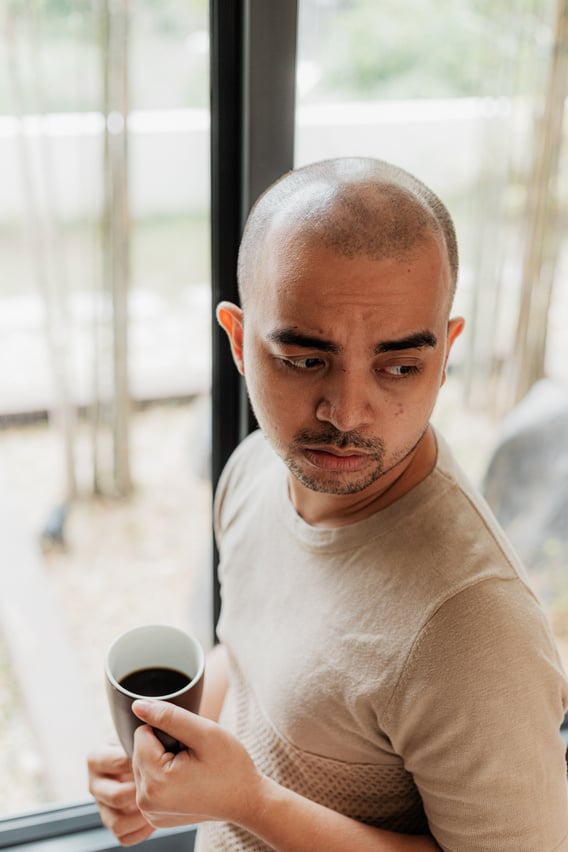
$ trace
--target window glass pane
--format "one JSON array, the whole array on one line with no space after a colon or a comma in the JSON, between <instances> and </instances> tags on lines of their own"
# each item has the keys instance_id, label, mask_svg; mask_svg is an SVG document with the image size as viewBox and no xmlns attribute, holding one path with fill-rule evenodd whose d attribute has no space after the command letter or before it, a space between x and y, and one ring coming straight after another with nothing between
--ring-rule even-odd
<instances>
[{"instance_id":1,"label":"window glass pane","mask_svg":"<svg viewBox=\"0 0 568 852\"><path fill-rule=\"evenodd\" d=\"M334 156L371 156L389 160L416 174L441 196L454 216L461 250L461 270L454 312L467 316L466 330L453 349L449 379L441 393L434 419L446 435L467 472L484 491L531 572L531 578L548 607L561 650L568 660L568 497L565 472L568 461L568 363L565 331L568 315L568 246L562 225L568 204L565 106L567 67L559 57L565 11L553 0L517 3L432 0L348 0L300 0L297 82L296 165ZM537 423L530 435L530 457L522 447L528 421ZM505 433L515 440L502 447Z\"/></svg>"},{"instance_id":2,"label":"window glass pane","mask_svg":"<svg viewBox=\"0 0 568 852\"><path fill-rule=\"evenodd\" d=\"M0 522L2 543L0 610L0 816L87 797L85 754L113 733L104 695L103 661L106 648L119 632L144 623L170 623L194 632L206 647L212 640L210 574L210 336L208 6L206 0L104 0L100 4L47 0L38 4L5 3L0 54Z\"/></svg>"}]
</instances>

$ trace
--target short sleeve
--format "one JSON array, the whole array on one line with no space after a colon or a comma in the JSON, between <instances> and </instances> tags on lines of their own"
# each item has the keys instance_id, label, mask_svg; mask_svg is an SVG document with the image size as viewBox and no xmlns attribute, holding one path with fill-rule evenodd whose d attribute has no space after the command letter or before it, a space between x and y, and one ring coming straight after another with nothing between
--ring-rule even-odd
<instances>
[{"instance_id":1,"label":"short sleeve","mask_svg":"<svg viewBox=\"0 0 568 852\"><path fill-rule=\"evenodd\" d=\"M550 852L568 849L568 810L565 747L559 730L567 704L566 681L544 613L528 588L518 579L504 580L490 579L467 588L443 603L421 631L393 694L383 724L397 753L401 755L419 790L433 837L445 852Z\"/></svg>"}]
</instances>

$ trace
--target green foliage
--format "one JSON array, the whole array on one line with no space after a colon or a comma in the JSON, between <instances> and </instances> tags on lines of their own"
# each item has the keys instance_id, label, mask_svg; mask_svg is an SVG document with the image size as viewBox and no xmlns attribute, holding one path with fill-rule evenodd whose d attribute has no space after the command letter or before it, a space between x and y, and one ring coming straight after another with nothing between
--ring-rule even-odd
<instances>
[{"instance_id":1,"label":"green foliage","mask_svg":"<svg viewBox=\"0 0 568 852\"><path fill-rule=\"evenodd\" d=\"M318 56L308 57L320 64L321 78L311 97L380 98L408 98L510 94L517 91L523 75L519 51L525 39L535 45L535 33L539 33L541 49L547 51L553 14L553 0L542 0L535 14L531 0L460 0L344 0L338 3L332 15L319 14L326 33L317 40ZM314 3L317 8L317 0L305 0L306 4Z\"/></svg>"},{"instance_id":2,"label":"green foliage","mask_svg":"<svg viewBox=\"0 0 568 852\"><path fill-rule=\"evenodd\" d=\"M515 94L542 90L550 49L555 0L301 0L300 57L315 66L320 78L305 100L315 100L448 97ZM101 77L100 33L104 8L114 12L123 6L121 0L6 0L5 29L27 99L23 109L33 109L33 75L43 84L43 111L100 109ZM131 99L133 109L208 106L208 56L199 35L208 31L208 0L129 0ZM8 112L8 50L2 51L0 35L0 110Z\"/></svg>"},{"instance_id":3,"label":"green foliage","mask_svg":"<svg viewBox=\"0 0 568 852\"><path fill-rule=\"evenodd\" d=\"M73 38L92 38L92 27L93 7L92 0L7 0L6 9L6 17L15 28L16 36L26 34L30 37L43 39L53 34Z\"/></svg>"}]
</instances>

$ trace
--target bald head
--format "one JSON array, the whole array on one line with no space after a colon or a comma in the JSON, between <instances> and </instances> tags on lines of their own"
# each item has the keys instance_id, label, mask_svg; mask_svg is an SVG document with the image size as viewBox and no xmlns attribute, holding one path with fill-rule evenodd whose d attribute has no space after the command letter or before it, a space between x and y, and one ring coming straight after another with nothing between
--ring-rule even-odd
<instances>
[{"instance_id":1,"label":"bald head","mask_svg":"<svg viewBox=\"0 0 568 852\"><path fill-rule=\"evenodd\" d=\"M452 298L455 289L458 269L458 254L454 227L448 211L435 194L411 174L384 161L367 158L340 158L315 163L287 173L264 193L255 204L246 223L239 254L238 273L240 298L243 306L257 283L255 275L264 252L284 236L303 242L315 242L346 257L365 255L374 259L403 258L422 242L433 235L442 242L448 260Z\"/></svg>"}]
</instances>

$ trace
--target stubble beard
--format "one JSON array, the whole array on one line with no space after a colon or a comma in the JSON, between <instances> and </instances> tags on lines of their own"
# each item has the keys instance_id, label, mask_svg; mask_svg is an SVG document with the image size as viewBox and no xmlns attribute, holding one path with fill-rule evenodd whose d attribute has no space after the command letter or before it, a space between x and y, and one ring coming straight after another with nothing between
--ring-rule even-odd
<instances>
[{"instance_id":1,"label":"stubble beard","mask_svg":"<svg viewBox=\"0 0 568 852\"><path fill-rule=\"evenodd\" d=\"M316 492L337 495L349 495L361 492L378 480L385 472L385 449L383 440L364 438L355 431L344 433L331 426L321 432L299 431L293 440L289 451L284 460L290 472L305 487ZM358 477L353 473L331 472L323 470L308 470L301 462L302 452L306 446L316 450L319 446L341 450L364 450L369 461L373 464L370 470L363 471Z\"/></svg>"},{"instance_id":2,"label":"stubble beard","mask_svg":"<svg viewBox=\"0 0 568 852\"><path fill-rule=\"evenodd\" d=\"M385 461L386 452L384 443L381 438L372 439L364 438L356 432L343 433L330 426L323 431L316 433L305 430L298 432L292 442L289 452L284 460L290 472L305 487L316 492L342 496L360 493L393 469L412 454L424 436L427 426L413 444L397 451L391 459ZM300 463L306 445L315 450L320 444L328 448L366 450L370 462L374 463L370 470L361 473L358 478L351 474L321 470L312 472Z\"/></svg>"}]
</instances>

